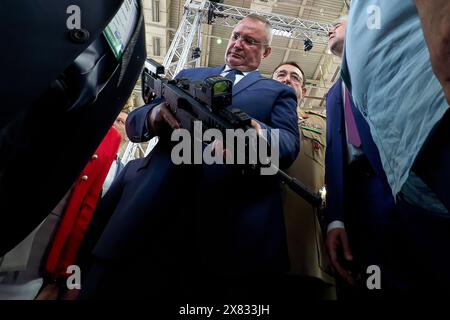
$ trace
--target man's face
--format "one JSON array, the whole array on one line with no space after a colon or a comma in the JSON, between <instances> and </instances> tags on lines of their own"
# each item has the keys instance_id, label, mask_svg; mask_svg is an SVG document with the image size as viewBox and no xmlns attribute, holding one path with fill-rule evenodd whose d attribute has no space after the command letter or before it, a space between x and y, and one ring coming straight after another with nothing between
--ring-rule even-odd
<instances>
[{"instance_id":1,"label":"man's face","mask_svg":"<svg viewBox=\"0 0 450 320\"><path fill-rule=\"evenodd\" d=\"M304 96L306 92L306 88L303 88L303 84L305 80L302 75L302 72L296 67L287 63L286 65L282 65L276 69L272 76L274 80L278 81L287 85L291 87L295 90L297 97L298 102Z\"/></svg>"},{"instance_id":2,"label":"man's face","mask_svg":"<svg viewBox=\"0 0 450 320\"><path fill-rule=\"evenodd\" d=\"M128 141L128 138L126 134L125 125L126 120L128 115L124 112L120 112L113 125L113 126L118 132L122 138L122 141Z\"/></svg>"},{"instance_id":3,"label":"man's face","mask_svg":"<svg viewBox=\"0 0 450 320\"><path fill-rule=\"evenodd\" d=\"M225 55L225 60L228 66L239 70L243 72L256 70L259 66L262 60L270 54L271 48L265 43L267 42L266 35L266 28L263 22L251 19L243 19L234 29L229 40L229 41Z\"/></svg>"},{"instance_id":4,"label":"man's face","mask_svg":"<svg viewBox=\"0 0 450 320\"><path fill-rule=\"evenodd\" d=\"M334 55L341 57L343 52L344 43L345 37L345 32L347 24L347 21L341 21L333 25L328 34L329 38L328 42L330 50Z\"/></svg>"}]
</instances>

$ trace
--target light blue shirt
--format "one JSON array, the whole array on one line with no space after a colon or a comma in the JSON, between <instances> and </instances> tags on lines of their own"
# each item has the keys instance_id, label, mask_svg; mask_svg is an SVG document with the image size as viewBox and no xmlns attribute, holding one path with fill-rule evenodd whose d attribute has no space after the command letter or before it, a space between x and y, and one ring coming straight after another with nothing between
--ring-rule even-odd
<instances>
[{"instance_id":1,"label":"light blue shirt","mask_svg":"<svg viewBox=\"0 0 450 320\"><path fill-rule=\"evenodd\" d=\"M370 127L371 133L380 153L381 160L394 196L401 190L410 175L412 165L427 138L434 127L448 109L442 87L433 73L418 14L413 0L353 0L348 21L342 72L342 77L351 91L354 102L366 119Z\"/></svg>"}]
</instances>

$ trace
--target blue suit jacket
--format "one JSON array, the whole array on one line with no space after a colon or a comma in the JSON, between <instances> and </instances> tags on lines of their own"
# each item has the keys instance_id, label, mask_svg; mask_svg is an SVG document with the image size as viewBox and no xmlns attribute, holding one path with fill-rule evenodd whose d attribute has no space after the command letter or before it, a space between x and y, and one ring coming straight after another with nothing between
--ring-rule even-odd
<instances>
[{"instance_id":1,"label":"blue suit jacket","mask_svg":"<svg viewBox=\"0 0 450 320\"><path fill-rule=\"evenodd\" d=\"M351 173L346 169L347 165L347 144L345 130L345 119L342 94L342 81L338 80L329 91L326 102L327 114L327 143L325 164L326 170L325 177L327 188L327 208L325 212L328 224L335 220L345 221L345 212L351 210L360 212L359 214L372 213L382 218L382 213L386 213L392 209L394 204L383 168L382 167L378 150L372 138L369 126L359 111L354 106L351 101L352 110L361 140L363 152L369 161L375 173L375 177L358 185L350 186L346 185L346 178ZM345 203L349 197L349 193L355 193L355 196L351 203Z\"/></svg>"},{"instance_id":2,"label":"blue suit jacket","mask_svg":"<svg viewBox=\"0 0 450 320\"><path fill-rule=\"evenodd\" d=\"M107 260L123 259L132 253L142 255L141 259L131 258L126 260L142 262L149 258L149 266L163 265L157 272L168 272L171 265L184 270L190 266L192 272L247 273L270 271L285 271L288 267L288 259L280 187L276 176L243 176L240 171L227 165L175 166L170 159L170 147L160 142L146 159L133 163L131 167L127 166L110 191L116 195L105 196L105 203L100 204L100 209L109 211L105 216L112 216L94 251L96 257ZM263 127L280 129L280 164L285 167L294 161L299 151L299 135L297 121L295 93L292 89L273 80L264 78L257 72L252 72L242 79L233 89L233 107L241 109L260 122ZM133 142L147 140L153 136L146 129L146 117L153 105L148 105L132 112L127 119L127 133ZM189 69L181 72L177 77L186 77L192 80L202 80L207 77L220 74L222 67Z\"/></svg>"},{"instance_id":3,"label":"blue suit jacket","mask_svg":"<svg viewBox=\"0 0 450 320\"><path fill-rule=\"evenodd\" d=\"M240 109L247 113L261 124L262 128L269 130L273 128L279 129L280 135L279 139L280 143L280 167L287 168L295 159L299 150L299 138L295 135L298 134L297 117L294 91L290 88L274 80L262 77L258 71L253 71L246 76L233 87L232 102L232 107ZM158 103L147 105L132 112L128 118L126 124L127 134L132 142L138 142L147 141L153 137L152 133L148 130L146 122L148 112ZM187 78L194 81L202 81L208 77L220 75L225 66L213 68L199 68L182 70L175 78Z\"/></svg>"}]
</instances>

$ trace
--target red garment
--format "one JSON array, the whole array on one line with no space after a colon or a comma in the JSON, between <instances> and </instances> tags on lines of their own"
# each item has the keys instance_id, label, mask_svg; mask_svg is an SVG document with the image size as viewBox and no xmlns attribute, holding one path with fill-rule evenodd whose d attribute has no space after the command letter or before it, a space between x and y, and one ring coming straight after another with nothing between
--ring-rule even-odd
<instances>
[{"instance_id":1,"label":"red garment","mask_svg":"<svg viewBox=\"0 0 450 320\"><path fill-rule=\"evenodd\" d=\"M67 276L66 271L68 266L75 263L79 248L89 225L92 216L101 195L102 186L105 180L113 161L116 157L121 140L119 133L113 128L111 128L78 178L74 186L65 211L55 235L49 253L46 264L46 270L52 278L57 278L63 276Z\"/></svg>"}]
</instances>

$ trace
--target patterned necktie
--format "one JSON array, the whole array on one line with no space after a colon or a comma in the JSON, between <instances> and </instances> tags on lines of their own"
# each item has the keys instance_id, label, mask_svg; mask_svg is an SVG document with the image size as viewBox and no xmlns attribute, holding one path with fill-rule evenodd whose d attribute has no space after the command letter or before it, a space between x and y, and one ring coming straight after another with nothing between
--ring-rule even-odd
<instances>
[{"instance_id":1,"label":"patterned necktie","mask_svg":"<svg viewBox=\"0 0 450 320\"><path fill-rule=\"evenodd\" d=\"M231 70L230 69L226 75L225 74L225 78L226 78L232 81L234 86L235 83L236 77L236 75L243 75L242 72L236 69L232 69Z\"/></svg>"},{"instance_id":2,"label":"patterned necktie","mask_svg":"<svg viewBox=\"0 0 450 320\"><path fill-rule=\"evenodd\" d=\"M346 87L345 90L345 97L344 102L345 114L345 118L347 130L348 140L349 143L356 147L360 147L361 145L361 141L355 121L353 113L351 109L351 105L349 92L348 91Z\"/></svg>"}]
</instances>

